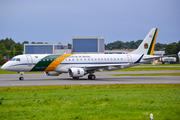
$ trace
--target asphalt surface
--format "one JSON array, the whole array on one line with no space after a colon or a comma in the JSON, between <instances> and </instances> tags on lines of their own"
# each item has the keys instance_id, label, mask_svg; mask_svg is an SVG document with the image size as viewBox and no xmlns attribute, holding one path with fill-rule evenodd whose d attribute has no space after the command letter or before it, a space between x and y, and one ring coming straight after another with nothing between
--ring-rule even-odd
<instances>
[{"instance_id":1,"label":"asphalt surface","mask_svg":"<svg viewBox=\"0 0 180 120\"><path fill-rule=\"evenodd\" d=\"M111 76L108 74L127 74L146 73L169 73L180 72L179 70L174 71L169 70L171 71L143 71L139 72L134 71L122 72L97 72L95 73L96 77L96 80L89 80L87 79L87 75L83 77L82 77L78 80L74 80L66 74L62 74L58 76L47 76L42 73L34 74L25 74L24 76L24 80L22 81L19 80L19 74L0 74L0 86L31 86L50 85L91 85L110 84L165 84L180 83L180 76Z\"/></svg>"}]
</instances>

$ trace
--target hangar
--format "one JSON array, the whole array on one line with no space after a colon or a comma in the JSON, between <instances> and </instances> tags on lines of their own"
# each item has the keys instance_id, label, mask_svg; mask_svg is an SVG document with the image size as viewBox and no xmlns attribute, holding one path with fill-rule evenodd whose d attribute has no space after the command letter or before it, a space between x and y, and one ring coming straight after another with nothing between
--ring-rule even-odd
<instances>
[{"instance_id":1,"label":"hangar","mask_svg":"<svg viewBox=\"0 0 180 120\"><path fill-rule=\"evenodd\" d=\"M76 54L96 54L100 53L100 54L104 53L105 46L104 45L104 37L72 37L72 46L71 48L73 53Z\"/></svg>"},{"instance_id":2,"label":"hangar","mask_svg":"<svg viewBox=\"0 0 180 120\"><path fill-rule=\"evenodd\" d=\"M68 49L68 45L66 44L24 44L24 54L65 54L63 53L70 54L71 52L72 51Z\"/></svg>"},{"instance_id":3,"label":"hangar","mask_svg":"<svg viewBox=\"0 0 180 120\"><path fill-rule=\"evenodd\" d=\"M104 48L105 50L104 41L104 37L72 37L72 45L71 49L68 49L68 44L24 44L24 54L85 54L89 53L92 54L96 54L101 53L99 54L104 54Z\"/></svg>"}]
</instances>

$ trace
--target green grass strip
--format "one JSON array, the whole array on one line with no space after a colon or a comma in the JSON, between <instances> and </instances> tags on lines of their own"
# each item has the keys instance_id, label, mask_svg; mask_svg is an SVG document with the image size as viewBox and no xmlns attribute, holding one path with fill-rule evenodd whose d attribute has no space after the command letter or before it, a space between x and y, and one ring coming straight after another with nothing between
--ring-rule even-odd
<instances>
[{"instance_id":1,"label":"green grass strip","mask_svg":"<svg viewBox=\"0 0 180 120\"><path fill-rule=\"evenodd\" d=\"M148 73L144 74L111 74L109 75L116 76L180 76L180 73Z\"/></svg>"},{"instance_id":2,"label":"green grass strip","mask_svg":"<svg viewBox=\"0 0 180 120\"><path fill-rule=\"evenodd\" d=\"M146 64L148 65L145 64L143 65L137 65L140 66L180 66L180 64L166 64L158 65Z\"/></svg>"},{"instance_id":3,"label":"green grass strip","mask_svg":"<svg viewBox=\"0 0 180 120\"><path fill-rule=\"evenodd\" d=\"M180 88L180 84L167 84L169 85L165 84L113 84L111 85L55 85L39 86L22 86L6 87L0 87L0 93L3 92L9 92L26 91L33 91L50 90L55 90L72 89L110 89L127 88L173 88L175 87Z\"/></svg>"},{"instance_id":4,"label":"green grass strip","mask_svg":"<svg viewBox=\"0 0 180 120\"><path fill-rule=\"evenodd\" d=\"M112 120L146 120L150 119L150 113L153 113L154 119L163 120L178 120L180 117L180 84L142 84L136 85L87 85L50 86L40 86L18 87L0 87L0 119L8 119L12 120L21 119L40 119L77 120Z\"/></svg>"},{"instance_id":5,"label":"green grass strip","mask_svg":"<svg viewBox=\"0 0 180 120\"><path fill-rule=\"evenodd\" d=\"M130 68L123 69L117 70L114 71L157 71L170 70L180 70L180 67L132 67Z\"/></svg>"}]
</instances>

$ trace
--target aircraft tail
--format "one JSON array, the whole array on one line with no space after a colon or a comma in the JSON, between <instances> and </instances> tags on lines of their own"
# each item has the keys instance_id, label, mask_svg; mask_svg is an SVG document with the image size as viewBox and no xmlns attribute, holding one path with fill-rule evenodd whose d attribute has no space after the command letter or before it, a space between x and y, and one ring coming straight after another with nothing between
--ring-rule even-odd
<instances>
[{"instance_id":1,"label":"aircraft tail","mask_svg":"<svg viewBox=\"0 0 180 120\"><path fill-rule=\"evenodd\" d=\"M149 55L153 55L154 48L155 46L156 38L158 30L158 28L152 28L145 38L137 49L129 53L130 54L140 54Z\"/></svg>"}]
</instances>

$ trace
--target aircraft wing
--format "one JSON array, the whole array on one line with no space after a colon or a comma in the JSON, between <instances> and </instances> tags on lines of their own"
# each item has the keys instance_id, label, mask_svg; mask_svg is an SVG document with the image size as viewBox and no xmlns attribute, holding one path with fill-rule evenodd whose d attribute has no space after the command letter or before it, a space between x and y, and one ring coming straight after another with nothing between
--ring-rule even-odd
<instances>
[{"instance_id":1,"label":"aircraft wing","mask_svg":"<svg viewBox=\"0 0 180 120\"><path fill-rule=\"evenodd\" d=\"M129 63L126 63L122 64L99 64L101 65L97 64L98 65L94 64L90 65L83 66L85 65L81 66L81 65L76 66L72 66L70 67L81 68L85 68L87 70L99 70L100 69L111 70L111 67L117 67L119 69L126 68L123 66L128 66L132 64Z\"/></svg>"}]
</instances>

